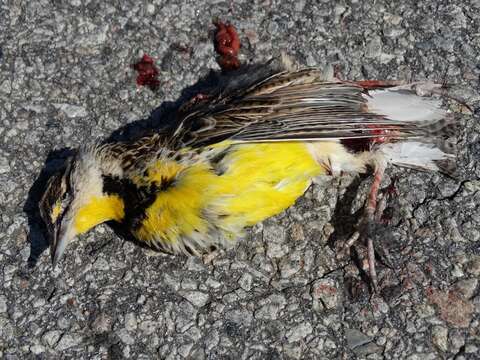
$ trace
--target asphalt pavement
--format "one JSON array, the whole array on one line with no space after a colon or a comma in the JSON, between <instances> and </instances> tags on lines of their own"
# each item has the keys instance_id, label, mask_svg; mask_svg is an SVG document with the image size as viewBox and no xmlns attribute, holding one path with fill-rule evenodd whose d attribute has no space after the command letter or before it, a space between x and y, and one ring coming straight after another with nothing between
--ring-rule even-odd
<instances>
[{"instance_id":1,"label":"asphalt pavement","mask_svg":"<svg viewBox=\"0 0 480 360\"><path fill-rule=\"evenodd\" d=\"M0 359L116 359L120 358L157 359L480 359L480 168L479 161L480 67L480 4L479 0L333 1L120 1L21 1L3 0L0 9ZM397 189L389 195L386 222L376 229L380 294L371 296L362 267L363 250L360 245L344 258L337 257L337 245L352 232L369 185L369 178L322 178L289 210L256 226L230 250L220 252L210 261L155 253L123 240L105 224L88 233L67 249L65 259L53 270L36 205L47 178L73 148L121 129L126 136L161 105L166 112L183 93L212 69L217 69L212 42L212 19L216 17L234 23L242 41L241 59L244 63L265 61L285 50L299 65L335 66L347 80L368 79L431 80L448 84L450 95L460 101L445 101L459 120L457 178L396 168L389 169L381 188ZM131 65L145 53L154 58L160 71L158 92L137 86Z\"/></svg>"}]
</instances>

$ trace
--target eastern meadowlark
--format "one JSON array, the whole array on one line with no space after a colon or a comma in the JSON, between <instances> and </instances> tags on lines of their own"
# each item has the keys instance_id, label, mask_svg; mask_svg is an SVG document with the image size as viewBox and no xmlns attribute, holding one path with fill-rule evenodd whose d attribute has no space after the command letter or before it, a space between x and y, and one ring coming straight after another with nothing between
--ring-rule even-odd
<instances>
[{"instance_id":1,"label":"eastern meadowlark","mask_svg":"<svg viewBox=\"0 0 480 360\"><path fill-rule=\"evenodd\" d=\"M436 85L426 83L402 85L376 81L350 82L324 76L324 72L316 68L293 69L289 66L270 63L252 67L224 77L224 84L200 100L187 103L174 114L175 121L171 125L132 142L98 142L81 148L68 161L63 171L51 178L40 205L41 214L51 237L51 253L55 264L62 255L67 245L79 235L106 221L117 222L139 241L157 249L172 253L201 254L215 246L228 244L243 234L245 229L288 208L306 191L315 176L347 173L360 174L372 169L376 175L366 207L366 218L372 219L379 182L387 164L433 171L452 172L455 160L452 150L443 139L451 115L441 107L442 100L433 96L418 96L419 91L432 93L439 89Z\"/></svg>"}]
</instances>

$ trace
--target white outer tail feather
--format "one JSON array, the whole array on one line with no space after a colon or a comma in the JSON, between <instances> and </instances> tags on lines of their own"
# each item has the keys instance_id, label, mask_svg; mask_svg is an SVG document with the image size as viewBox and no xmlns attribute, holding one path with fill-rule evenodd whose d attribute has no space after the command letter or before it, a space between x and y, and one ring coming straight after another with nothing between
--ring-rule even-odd
<instances>
[{"instance_id":1,"label":"white outer tail feather","mask_svg":"<svg viewBox=\"0 0 480 360\"><path fill-rule=\"evenodd\" d=\"M385 89L370 91L366 96L369 110L385 116L394 121L415 122L418 126L426 129L425 139L415 139L383 144L379 147L378 152L390 163L400 166L433 171L447 171L439 165L448 161L451 165L450 169L455 168L455 155L447 152L440 144L445 133L444 126L449 123L449 114L446 110L441 108L443 100L427 96L419 96L416 85L420 85L419 89L423 89L422 83L417 83ZM427 90L441 86L431 83L425 83Z\"/></svg>"},{"instance_id":2,"label":"white outer tail feather","mask_svg":"<svg viewBox=\"0 0 480 360\"><path fill-rule=\"evenodd\" d=\"M447 112L441 108L442 100L430 97L424 97L418 96L415 92L406 90L402 87L395 87L393 88L371 91L366 95L367 101L367 105L370 111L383 115L392 120L409 122L411 121L420 123L424 121L430 122L440 120L446 116Z\"/></svg>"},{"instance_id":3,"label":"white outer tail feather","mask_svg":"<svg viewBox=\"0 0 480 360\"><path fill-rule=\"evenodd\" d=\"M415 141L405 141L403 142L385 144L381 146L379 150L385 157L387 161L395 165L437 171L441 170L438 165L438 162L455 158L455 156L444 152L433 144L424 143Z\"/></svg>"}]
</instances>

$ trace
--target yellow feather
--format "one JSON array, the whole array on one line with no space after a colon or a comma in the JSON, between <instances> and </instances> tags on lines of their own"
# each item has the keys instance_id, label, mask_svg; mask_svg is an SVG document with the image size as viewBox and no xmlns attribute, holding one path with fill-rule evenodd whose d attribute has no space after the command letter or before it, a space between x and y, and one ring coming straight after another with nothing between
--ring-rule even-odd
<instances>
[{"instance_id":1,"label":"yellow feather","mask_svg":"<svg viewBox=\"0 0 480 360\"><path fill-rule=\"evenodd\" d=\"M185 167L174 161L157 161L146 169L146 176L144 177L139 175L133 178L134 183L138 185L145 183L155 182L160 183L165 180L170 180L175 179L176 175Z\"/></svg>"},{"instance_id":2,"label":"yellow feather","mask_svg":"<svg viewBox=\"0 0 480 360\"><path fill-rule=\"evenodd\" d=\"M172 179L177 175L179 171L183 169L183 166L173 161L166 162L162 162L158 161L152 166L148 170L148 180L155 181L160 181L163 179Z\"/></svg>"},{"instance_id":3,"label":"yellow feather","mask_svg":"<svg viewBox=\"0 0 480 360\"><path fill-rule=\"evenodd\" d=\"M109 220L121 221L124 217L124 203L122 199L116 195L107 195L109 196L95 197L91 198L90 201L79 209L74 219L74 227L77 234L83 233L95 226Z\"/></svg>"},{"instance_id":4,"label":"yellow feather","mask_svg":"<svg viewBox=\"0 0 480 360\"><path fill-rule=\"evenodd\" d=\"M153 204L146 210L146 218L143 222L141 227L136 231L136 236L140 239L151 241L159 237L166 242L173 242L177 240L180 235L185 235L190 234L195 231L202 232L207 232L208 223L201 216L201 210L208 202L208 192L202 190L209 187L209 185L215 182L216 176L206 164L200 163L191 166L182 171L178 176L176 184L167 190L159 193Z\"/></svg>"},{"instance_id":5,"label":"yellow feather","mask_svg":"<svg viewBox=\"0 0 480 360\"><path fill-rule=\"evenodd\" d=\"M217 206L219 211L231 215L224 218L222 225L228 228L232 226L236 228L250 226L282 211L292 205L298 197L302 195L309 185L312 177L319 175L322 169L312 157L305 144L296 142L279 143L243 144L233 150L225 160L228 165L228 169L222 176L222 182L217 183Z\"/></svg>"},{"instance_id":6,"label":"yellow feather","mask_svg":"<svg viewBox=\"0 0 480 360\"><path fill-rule=\"evenodd\" d=\"M205 235L210 227L204 214L213 214L220 215L215 226L224 230L227 237L234 237L240 234L241 230L276 214L291 206L299 196L303 194L310 184L310 179L324 171L314 159L306 144L295 142L278 143L240 144L232 145L220 165L226 170L220 175L216 174L208 163L198 163L183 169L170 164L168 168L178 171L175 185L159 193L153 204L146 211L146 218L135 234L138 238L149 242L156 239L172 244L179 240L179 236L188 236L196 231ZM156 163L157 169L149 171L149 180L157 180L157 174L165 173L166 164ZM215 145L215 148L225 148L232 144L226 142Z\"/></svg>"}]
</instances>

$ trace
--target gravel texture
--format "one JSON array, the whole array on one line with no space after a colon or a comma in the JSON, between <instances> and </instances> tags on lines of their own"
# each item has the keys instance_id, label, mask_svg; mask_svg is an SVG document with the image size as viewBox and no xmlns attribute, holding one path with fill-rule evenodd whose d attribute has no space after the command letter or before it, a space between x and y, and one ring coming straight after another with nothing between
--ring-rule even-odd
<instances>
[{"instance_id":1,"label":"gravel texture","mask_svg":"<svg viewBox=\"0 0 480 360\"><path fill-rule=\"evenodd\" d=\"M100 1L2 1L0 7L0 359L44 358L229 359L382 359L480 359L480 219L479 112L480 4L479 0L449 1L295 1L137 1L127 0L116 6ZM100 226L69 247L61 265L52 269L35 206L48 174L72 148L144 118L163 102L166 108L188 87L217 66L213 54L211 20L216 16L233 22L240 32L243 61L264 61L284 49L303 65L337 64L345 79L430 79L453 84L450 92L473 108L476 115L460 114L458 179L391 168L381 187L386 188L394 179L398 194L389 200L390 225L378 226L377 237L380 294L371 298L359 265L365 250L358 246L351 256L337 257L336 245L351 232L368 187L368 179L321 179L290 210L253 228L246 239L208 261L156 254L119 239L108 226ZM129 66L145 52L157 59L161 84L158 93L135 86L135 75ZM451 101L452 109L465 112L466 108Z\"/></svg>"}]
</instances>

